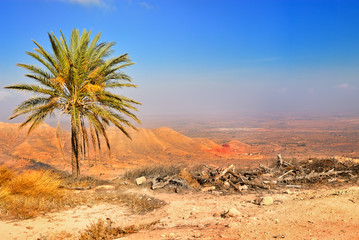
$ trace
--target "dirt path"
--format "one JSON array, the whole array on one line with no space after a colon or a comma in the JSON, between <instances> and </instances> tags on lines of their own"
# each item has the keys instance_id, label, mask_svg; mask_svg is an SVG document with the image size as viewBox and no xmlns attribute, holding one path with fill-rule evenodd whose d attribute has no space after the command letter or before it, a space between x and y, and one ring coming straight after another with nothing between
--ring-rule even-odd
<instances>
[{"instance_id":1,"label":"dirt path","mask_svg":"<svg viewBox=\"0 0 359 240\"><path fill-rule=\"evenodd\" d=\"M147 223L159 220L158 224L150 228L128 236L121 239L250 239L306 239L311 240L318 239L359 239L359 187L352 187L342 189L297 191L287 194L266 194L274 199L274 204L266 206L259 206L251 202L260 196L253 194L243 195L237 194L220 196L209 193L197 193L177 194L153 191L146 189L131 190L150 195L169 203L164 207L144 215L133 215L125 207L109 204L101 204L91 207L85 206L70 210L56 213L51 213L34 219L19 221L0 221L0 231L1 239L35 239L60 233L64 240L67 233L76 233L91 223L96 222L99 218L104 219L109 218L115 222L113 226L126 226L134 224ZM223 214L229 210L231 214Z\"/></svg>"}]
</instances>

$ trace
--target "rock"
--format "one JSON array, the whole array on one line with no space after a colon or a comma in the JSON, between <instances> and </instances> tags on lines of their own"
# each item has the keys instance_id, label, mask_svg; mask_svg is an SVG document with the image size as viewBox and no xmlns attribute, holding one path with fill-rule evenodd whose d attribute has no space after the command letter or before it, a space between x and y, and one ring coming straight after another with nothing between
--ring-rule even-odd
<instances>
[{"instance_id":1,"label":"rock","mask_svg":"<svg viewBox=\"0 0 359 240\"><path fill-rule=\"evenodd\" d=\"M261 197L259 203L261 205L270 205L274 203L272 202L274 202L272 197Z\"/></svg>"},{"instance_id":2,"label":"rock","mask_svg":"<svg viewBox=\"0 0 359 240\"><path fill-rule=\"evenodd\" d=\"M136 178L136 183L137 185L141 185L145 183L146 181L146 177L145 176L141 176L143 177Z\"/></svg>"},{"instance_id":3,"label":"rock","mask_svg":"<svg viewBox=\"0 0 359 240\"><path fill-rule=\"evenodd\" d=\"M248 186L246 185L242 185L244 186L239 186L239 188L237 188L241 191L246 190L248 190Z\"/></svg>"},{"instance_id":4,"label":"rock","mask_svg":"<svg viewBox=\"0 0 359 240\"><path fill-rule=\"evenodd\" d=\"M201 236L201 234L197 232L193 234L193 237L196 238L200 238Z\"/></svg>"},{"instance_id":5,"label":"rock","mask_svg":"<svg viewBox=\"0 0 359 240\"><path fill-rule=\"evenodd\" d=\"M292 192L288 189L286 190L282 193L288 194L292 194Z\"/></svg>"},{"instance_id":6,"label":"rock","mask_svg":"<svg viewBox=\"0 0 359 240\"><path fill-rule=\"evenodd\" d=\"M222 195L223 193L224 192L216 191L212 191L212 194L218 196Z\"/></svg>"},{"instance_id":7,"label":"rock","mask_svg":"<svg viewBox=\"0 0 359 240\"><path fill-rule=\"evenodd\" d=\"M223 183L223 185L227 188L228 188L230 187L230 183L226 181L226 182Z\"/></svg>"},{"instance_id":8,"label":"rock","mask_svg":"<svg viewBox=\"0 0 359 240\"><path fill-rule=\"evenodd\" d=\"M205 187L200 190L203 192L205 192L214 190L217 188L215 186L211 186L209 187Z\"/></svg>"},{"instance_id":9,"label":"rock","mask_svg":"<svg viewBox=\"0 0 359 240\"><path fill-rule=\"evenodd\" d=\"M241 213L235 208L233 207L229 209L228 212L228 216L233 217L237 217L241 216Z\"/></svg>"},{"instance_id":10,"label":"rock","mask_svg":"<svg viewBox=\"0 0 359 240\"><path fill-rule=\"evenodd\" d=\"M234 207L230 208L229 210L225 210L220 216L223 218L234 217L240 217L241 215L241 213Z\"/></svg>"}]
</instances>

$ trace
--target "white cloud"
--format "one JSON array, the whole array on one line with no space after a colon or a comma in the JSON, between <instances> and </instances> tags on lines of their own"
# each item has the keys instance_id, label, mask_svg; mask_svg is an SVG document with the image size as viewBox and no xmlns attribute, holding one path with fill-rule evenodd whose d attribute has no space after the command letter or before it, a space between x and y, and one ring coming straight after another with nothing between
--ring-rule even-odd
<instances>
[{"instance_id":1,"label":"white cloud","mask_svg":"<svg viewBox=\"0 0 359 240\"><path fill-rule=\"evenodd\" d=\"M146 2L139 2L139 5L147 9L147 10L151 10L155 7L154 6Z\"/></svg>"},{"instance_id":2,"label":"white cloud","mask_svg":"<svg viewBox=\"0 0 359 240\"><path fill-rule=\"evenodd\" d=\"M0 91L0 101L4 100L8 97L12 95L8 92L6 91Z\"/></svg>"},{"instance_id":3,"label":"white cloud","mask_svg":"<svg viewBox=\"0 0 359 240\"><path fill-rule=\"evenodd\" d=\"M343 83L338 85L335 87L341 89L345 89L349 88L349 84L347 83Z\"/></svg>"},{"instance_id":4,"label":"white cloud","mask_svg":"<svg viewBox=\"0 0 359 240\"><path fill-rule=\"evenodd\" d=\"M60 1L72 3L76 3L86 6L94 5L96 6L100 6L104 7L107 6L107 5L104 0L62 0Z\"/></svg>"}]
</instances>

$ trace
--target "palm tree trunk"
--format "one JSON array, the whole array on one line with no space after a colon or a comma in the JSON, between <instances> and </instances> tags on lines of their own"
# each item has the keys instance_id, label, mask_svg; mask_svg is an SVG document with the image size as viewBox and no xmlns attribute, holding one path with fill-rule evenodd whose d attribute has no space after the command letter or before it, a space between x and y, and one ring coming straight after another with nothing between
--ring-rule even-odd
<instances>
[{"instance_id":1,"label":"palm tree trunk","mask_svg":"<svg viewBox=\"0 0 359 240\"><path fill-rule=\"evenodd\" d=\"M71 137L72 155L72 159L71 163L72 167L72 175L74 178L78 178L80 175L79 156L79 148L78 129L76 125L76 123L72 118L71 123Z\"/></svg>"}]
</instances>

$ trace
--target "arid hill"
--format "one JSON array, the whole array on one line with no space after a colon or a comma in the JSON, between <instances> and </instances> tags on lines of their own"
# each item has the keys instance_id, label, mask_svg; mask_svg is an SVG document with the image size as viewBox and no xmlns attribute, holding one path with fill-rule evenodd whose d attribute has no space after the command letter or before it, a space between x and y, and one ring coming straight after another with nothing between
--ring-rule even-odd
<instances>
[{"instance_id":1,"label":"arid hill","mask_svg":"<svg viewBox=\"0 0 359 240\"><path fill-rule=\"evenodd\" d=\"M220 145L208 139L202 138L191 138L183 135L167 127L152 129L129 130L132 140L129 139L116 128L110 127L108 130L108 134L111 144L111 153L110 157L104 141L102 141L102 148L100 153L91 149L88 157L82 162L83 166L82 169L86 172L101 172L102 174L119 169L127 168L145 164L160 163L186 163L197 164L195 163L226 161L227 158L237 158L250 155L255 149L248 145L237 141L232 141L227 144ZM26 166L29 162L40 161L60 169L69 169L71 153L70 142L70 133L67 131L62 131L60 140L64 150L65 160L63 160L58 148L58 144L54 128L46 124L43 124L27 137L27 129L18 130L19 124L4 123L0 123L0 155L3 162L7 162L8 165L19 168Z\"/></svg>"}]
</instances>

